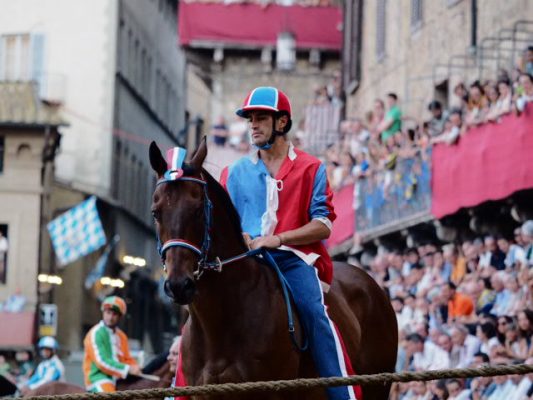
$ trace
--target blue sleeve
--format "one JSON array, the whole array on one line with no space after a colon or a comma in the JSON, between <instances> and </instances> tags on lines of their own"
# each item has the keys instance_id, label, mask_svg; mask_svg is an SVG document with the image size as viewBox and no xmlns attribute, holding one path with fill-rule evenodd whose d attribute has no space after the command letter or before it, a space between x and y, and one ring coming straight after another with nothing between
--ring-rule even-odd
<instances>
[{"instance_id":1,"label":"blue sleeve","mask_svg":"<svg viewBox=\"0 0 533 400\"><path fill-rule=\"evenodd\" d=\"M313 185L312 200L311 198L309 213L311 219L326 218L333 220L335 216L333 212L332 197L332 193L328 184L325 166L322 163L317 170L314 180Z\"/></svg>"}]
</instances>

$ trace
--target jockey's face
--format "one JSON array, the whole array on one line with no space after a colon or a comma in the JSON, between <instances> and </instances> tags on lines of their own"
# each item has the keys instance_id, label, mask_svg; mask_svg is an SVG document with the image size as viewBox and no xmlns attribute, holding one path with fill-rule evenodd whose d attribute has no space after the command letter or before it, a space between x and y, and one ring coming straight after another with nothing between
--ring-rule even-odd
<instances>
[{"instance_id":1,"label":"jockey's face","mask_svg":"<svg viewBox=\"0 0 533 400\"><path fill-rule=\"evenodd\" d=\"M105 309L103 312L103 320L105 325L110 328L113 329L117 326L121 316L121 314L111 309Z\"/></svg>"},{"instance_id":2,"label":"jockey's face","mask_svg":"<svg viewBox=\"0 0 533 400\"><path fill-rule=\"evenodd\" d=\"M48 359L52 357L53 353L54 353L52 349L44 347L40 349L40 356L44 359Z\"/></svg>"},{"instance_id":3,"label":"jockey's face","mask_svg":"<svg viewBox=\"0 0 533 400\"><path fill-rule=\"evenodd\" d=\"M248 119L250 130L252 143L257 146L261 146L265 145L272 136L273 124L273 116L271 112L258 110L260 111L251 111L249 114Z\"/></svg>"}]
</instances>

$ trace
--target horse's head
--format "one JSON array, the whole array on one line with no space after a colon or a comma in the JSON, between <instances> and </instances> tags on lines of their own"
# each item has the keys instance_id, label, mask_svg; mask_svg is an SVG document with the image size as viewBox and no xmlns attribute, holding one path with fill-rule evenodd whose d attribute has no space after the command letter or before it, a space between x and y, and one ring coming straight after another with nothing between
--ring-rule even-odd
<instances>
[{"instance_id":1,"label":"horse's head","mask_svg":"<svg viewBox=\"0 0 533 400\"><path fill-rule=\"evenodd\" d=\"M208 250L209 244L206 245L206 227L208 227L209 209L206 184L202 172L202 165L207 153L207 147L204 139L188 164L184 163L177 175L173 175L172 167L166 161L157 145L153 141L150 146L149 153L151 165L158 177L158 183L153 194L151 209L159 241L160 254L167 273L167 278L165 284L165 293L177 303L183 305L191 303L196 290L194 274L199 262Z\"/></svg>"}]
</instances>

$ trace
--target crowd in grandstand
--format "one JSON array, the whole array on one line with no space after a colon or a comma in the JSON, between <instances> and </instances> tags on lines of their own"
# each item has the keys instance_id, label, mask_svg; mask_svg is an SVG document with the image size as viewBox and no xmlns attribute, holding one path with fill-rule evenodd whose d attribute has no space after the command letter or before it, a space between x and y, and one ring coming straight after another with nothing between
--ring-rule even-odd
<instances>
[{"instance_id":1,"label":"crowd in grandstand","mask_svg":"<svg viewBox=\"0 0 533 400\"><path fill-rule=\"evenodd\" d=\"M324 155L332 187L336 189L375 173L383 175L382 181L386 192L393 175L386 172L393 171L398 159L407 158L424 151L436 143L456 144L462 136L467 135L469 128L488 123L498 123L502 116L513 112L520 114L524 109L526 104L533 101L533 46L527 48L523 68L517 68L510 74L505 70L500 70L496 79L482 82L476 81L467 86L463 83L458 84L454 89L456 107L445 109L441 102L434 100L427 105L431 116L428 120L413 124L412 119L403 115L398 97L395 93L388 93L385 100L379 98L375 100L372 109L366 112L364 118L352 118L342 121L340 125L340 140L330 144Z\"/></svg>"},{"instance_id":2,"label":"crowd in grandstand","mask_svg":"<svg viewBox=\"0 0 533 400\"><path fill-rule=\"evenodd\" d=\"M514 239L489 236L461 243L444 245L426 244L401 252L397 251L379 253L369 261L367 267L370 273L389 294L397 316L400 339L399 354L396 369L415 371L519 363L533 364L533 228L533 219L514 230ZM428 383L418 382L396 385L393 398L402 400L425 399L526 399L533 394L533 376L527 375L488 378L452 379Z\"/></svg>"}]
</instances>

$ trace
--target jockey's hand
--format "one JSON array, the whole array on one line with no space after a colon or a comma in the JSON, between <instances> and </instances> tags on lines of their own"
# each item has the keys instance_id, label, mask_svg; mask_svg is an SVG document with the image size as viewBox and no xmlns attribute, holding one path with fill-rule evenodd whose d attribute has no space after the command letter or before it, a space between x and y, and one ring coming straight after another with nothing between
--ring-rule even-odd
<instances>
[{"instance_id":1,"label":"jockey's hand","mask_svg":"<svg viewBox=\"0 0 533 400\"><path fill-rule=\"evenodd\" d=\"M143 373L138 365L132 365L131 367L130 365L129 374L132 375L139 375Z\"/></svg>"},{"instance_id":2,"label":"jockey's hand","mask_svg":"<svg viewBox=\"0 0 533 400\"><path fill-rule=\"evenodd\" d=\"M249 249L251 248L251 244L252 240L251 236L248 233L244 232L243 231L242 235L245 242L245 243Z\"/></svg>"},{"instance_id":3,"label":"jockey's hand","mask_svg":"<svg viewBox=\"0 0 533 400\"><path fill-rule=\"evenodd\" d=\"M280 241L279 236L274 235L271 235L267 236L260 236L252 240L250 244L250 248L253 249L261 248L261 247L265 248L269 248L273 249L277 248L281 245Z\"/></svg>"}]
</instances>

